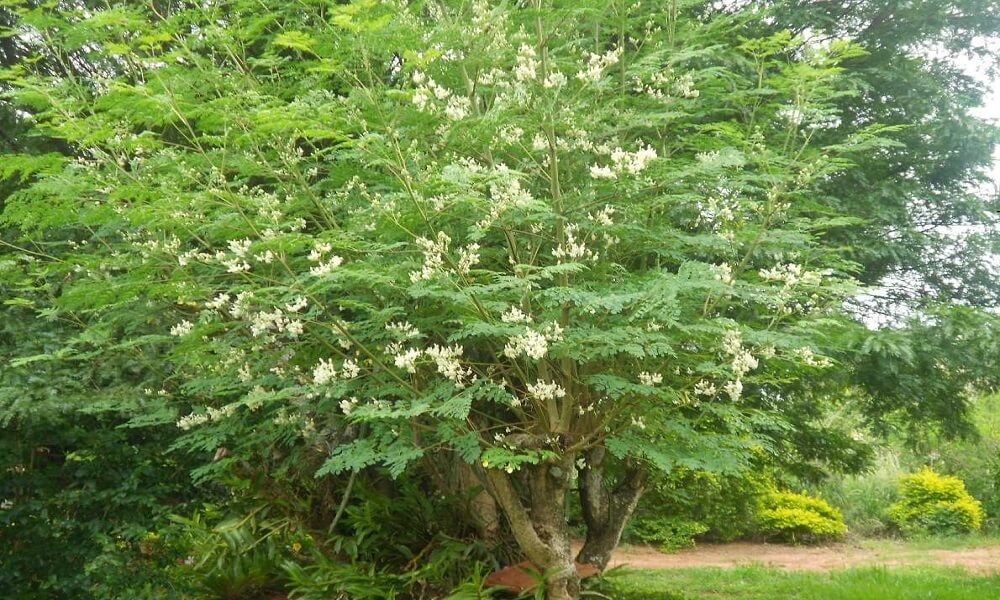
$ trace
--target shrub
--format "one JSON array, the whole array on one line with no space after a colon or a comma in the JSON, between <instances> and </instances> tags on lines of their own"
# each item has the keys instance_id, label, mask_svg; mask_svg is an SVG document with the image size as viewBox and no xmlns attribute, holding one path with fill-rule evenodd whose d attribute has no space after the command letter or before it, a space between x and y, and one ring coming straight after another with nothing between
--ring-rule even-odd
<instances>
[{"instance_id":1,"label":"shrub","mask_svg":"<svg viewBox=\"0 0 1000 600\"><path fill-rule=\"evenodd\" d=\"M887 536L895 529L889 514L889 508L898 498L897 483L900 476L906 472L906 468L901 464L900 451L887 449L878 453L871 470L861 474L834 475L815 488L815 494L827 500L844 515L845 522L852 533L860 537L872 537Z\"/></svg>"},{"instance_id":2,"label":"shrub","mask_svg":"<svg viewBox=\"0 0 1000 600\"><path fill-rule=\"evenodd\" d=\"M904 533L911 535L953 535L980 530L985 515L981 503L969 494L963 481L957 477L940 475L928 467L917 473L902 477L900 481L901 499L890 507L890 516Z\"/></svg>"},{"instance_id":3,"label":"shrub","mask_svg":"<svg viewBox=\"0 0 1000 600\"><path fill-rule=\"evenodd\" d=\"M695 546L695 537L705 533L709 530L708 526L700 522L678 517L661 516L639 520L635 523L632 533L633 538L644 543L659 545L660 549L666 552L670 552Z\"/></svg>"},{"instance_id":4,"label":"shrub","mask_svg":"<svg viewBox=\"0 0 1000 600\"><path fill-rule=\"evenodd\" d=\"M815 542L839 538L845 534L847 530L842 514L822 499L798 493L776 491L765 497L757 517L758 523L758 531L765 536L793 542Z\"/></svg>"}]
</instances>

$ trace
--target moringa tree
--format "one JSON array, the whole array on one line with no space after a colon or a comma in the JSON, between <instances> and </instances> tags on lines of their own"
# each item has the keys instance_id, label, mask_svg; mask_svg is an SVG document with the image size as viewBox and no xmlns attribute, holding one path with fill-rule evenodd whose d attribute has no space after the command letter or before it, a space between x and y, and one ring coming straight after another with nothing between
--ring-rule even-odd
<instances>
[{"instance_id":1,"label":"moringa tree","mask_svg":"<svg viewBox=\"0 0 1000 600\"><path fill-rule=\"evenodd\" d=\"M786 425L783 389L830 365L855 267L824 234L853 220L817 200L817 192L871 150L891 144L875 123L838 138L838 104L855 92L839 63L860 53L851 43L804 45L785 33L731 42L753 17L722 15L702 20L684 16L674 1L663 7L624 2L425 3L308 1L295 5L231 0L206 5L132 4L97 10L66 5L18 10L22 42L43 41L97 67L91 77L54 76L25 62L5 71L19 109L29 113L36 132L68 143L77 156L49 162L4 207L3 224L20 232L3 272L25 295L17 304L73 324L60 349L22 361L98 361L140 374L147 390L115 399L142 424L175 422L183 434L176 448L220 452L197 476L220 476L240 461L320 456L319 477L382 466L395 475L431 456L465 462L500 509L522 551L546 573L549 598L576 598L579 590L566 513L567 495L579 490L588 537L578 559L605 567L652 469L736 467L768 448Z\"/></svg>"}]
</instances>

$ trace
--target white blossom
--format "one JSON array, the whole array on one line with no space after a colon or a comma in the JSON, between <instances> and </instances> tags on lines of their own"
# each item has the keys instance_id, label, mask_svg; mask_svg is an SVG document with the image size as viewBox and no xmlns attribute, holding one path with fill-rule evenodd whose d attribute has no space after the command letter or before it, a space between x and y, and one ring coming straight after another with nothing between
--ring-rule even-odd
<instances>
[{"instance_id":1,"label":"white blossom","mask_svg":"<svg viewBox=\"0 0 1000 600\"><path fill-rule=\"evenodd\" d=\"M402 338L411 338L418 337L421 335L418 329L408 322L394 322L386 324L386 330Z\"/></svg>"},{"instance_id":2,"label":"white blossom","mask_svg":"<svg viewBox=\"0 0 1000 600\"><path fill-rule=\"evenodd\" d=\"M715 279L726 285L730 285L734 282L732 268L728 263L724 263L717 265L710 265Z\"/></svg>"},{"instance_id":3,"label":"white blossom","mask_svg":"<svg viewBox=\"0 0 1000 600\"><path fill-rule=\"evenodd\" d=\"M533 330L529 329L523 334L517 335L512 337L505 346L503 354L509 358L515 359L523 355L538 360L544 357L548 350L548 339L543 335Z\"/></svg>"},{"instance_id":4,"label":"white blossom","mask_svg":"<svg viewBox=\"0 0 1000 600\"><path fill-rule=\"evenodd\" d=\"M526 323L531 322L532 318L521 310L521 309L515 306L511 306L508 310L501 315L501 320L506 323Z\"/></svg>"},{"instance_id":5,"label":"white blossom","mask_svg":"<svg viewBox=\"0 0 1000 600\"><path fill-rule=\"evenodd\" d=\"M468 116L471 105L469 98L457 95L450 98L444 112L445 116L452 120L460 120Z\"/></svg>"},{"instance_id":6,"label":"white blossom","mask_svg":"<svg viewBox=\"0 0 1000 600\"><path fill-rule=\"evenodd\" d=\"M661 373L657 373L641 372L639 375L639 380L643 385L652 386L660 384L663 382L663 376Z\"/></svg>"},{"instance_id":7,"label":"white blossom","mask_svg":"<svg viewBox=\"0 0 1000 600\"><path fill-rule=\"evenodd\" d=\"M462 355L463 351L462 347L457 345L449 347L434 345L425 350L425 354L435 362L438 372L457 384L463 385L466 378L471 375L471 370L463 369L458 357Z\"/></svg>"},{"instance_id":8,"label":"white blossom","mask_svg":"<svg viewBox=\"0 0 1000 600\"><path fill-rule=\"evenodd\" d=\"M343 362L342 369L342 375L344 379L352 379L356 377L360 374L360 368L356 361L348 359Z\"/></svg>"},{"instance_id":9,"label":"white blossom","mask_svg":"<svg viewBox=\"0 0 1000 600\"><path fill-rule=\"evenodd\" d=\"M296 313L306 308L308 304L306 297L299 296L292 301L286 304L284 308L286 312L292 313Z\"/></svg>"},{"instance_id":10,"label":"white blossom","mask_svg":"<svg viewBox=\"0 0 1000 600\"><path fill-rule=\"evenodd\" d=\"M554 71L543 80L543 87L548 89L561 88L567 83L567 78L562 72Z\"/></svg>"},{"instance_id":11,"label":"white blossom","mask_svg":"<svg viewBox=\"0 0 1000 600\"><path fill-rule=\"evenodd\" d=\"M565 389L556 383L539 380L534 383L526 385L528 392L535 398L541 401L545 401L565 397L566 393Z\"/></svg>"},{"instance_id":12,"label":"white blossom","mask_svg":"<svg viewBox=\"0 0 1000 600\"><path fill-rule=\"evenodd\" d=\"M193 329L193 324L189 321L185 320L173 326L170 330L170 334L174 336L181 337L188 335Z\"/></svg>"},{"instance_id":13,"label":"white blossom","mask_svg":"<svg viewBox=\"0 0 1000 600\"><path fill-rule=\"evenodd\" d=\"M412 348L398 354L394 358L394 362L396 366L408 372L412 373L416 373L416 362L422 354L421 350Z\"/></svg>"},{"instance_id":14,"label":"white blossom","mask_svg":"<svg viewBox=\"0 0 1000 600\"><path fill-rule=\"evenodd\" d=\"M586 83L595 83L601 79L604 70L618 62L622 52L621 48L617 48L608 51L602 55L600 54L588 53L587 62L586 67L578 72L576 78Z\"/></svg>"},{"instance_id":15,"label":"white blossom","mask_svg":"<svg viewBox=\"0 0 1000 600\"><path fill-rule=\"evenodd\" d=\"M738 379L727 383L723 387L724 392L729 395L730 399L733 401L737 401L741 396L743 389L743 384L741 380Z\"/></svg>"},{"instance_id":16,"label":"white blossom","mask_svg":"<svg viewBox=\"0 0 1000 600\"><path fill-rule=\"evenodd\" d=\"M521 44L518 52L516 64L514 70L514 77L519 81L527 81L535 79L537 76L538 63L535 50L530 46L526 44Z\"/></svg>"},{"instance_id":17,"label":"white blossom","mask_svg":"<svg viewBox=\"0 0 1000 600\"><path fill-rule=\"evenodd\" d=\"M473 243L459 250L459 260L456 267L457 272L461 275L468 275L472 267L480 262L480 257L479 253L480 247L478 243Z\"/></svg>"},{"instance_id":18,"label":"white blossom","mask_svg":"<svg viewBox=\"0 0 1000 600\"><path fill-rule=\"evenodd\" d=\"M320 359L319 363L313 368L313 380L316 385L325 385L335 380L338 373L332 361L327 359Z\"/></svg>"},{"instance_id":19,"label":"white blossom","mask_svg":"<svg viewBox=\"0 0 1000 600\"><path fill-rule=\"evenodd\" d=\"M310 274L318 277L327 275L343 264L344 259L339 256L331 256L329 259L310 269Z\"/></svg>"}]
</instances>

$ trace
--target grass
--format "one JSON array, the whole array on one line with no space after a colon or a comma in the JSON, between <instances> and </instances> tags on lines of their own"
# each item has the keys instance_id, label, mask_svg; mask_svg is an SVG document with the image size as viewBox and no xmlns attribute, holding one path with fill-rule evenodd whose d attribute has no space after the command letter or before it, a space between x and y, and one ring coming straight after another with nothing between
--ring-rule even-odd
<instances>
[{"instance_id":1,"label":"grass","mask_svg":"<svg viewBox=\"0 0 1000 600\"><path fill-rule=\"evenodd\" d=\"M900 550L918 552L930 550L959 550L989 547L997 547L1000 543L1000 539L994 531L989 533L978 533L956 536L936 536L923 538L899 539L888 538L878 539L865 539L858 542L858 546L876 551L896 551Z\"/></svg>"},{"instance_id":2,"label":"grass","mask_svg":"<svg viewBox=\"0 0 1000 600\"><path fill-rule=\"evenodd\" d=\"M735 569L691 569L644 571L625 571L609 574L606 595L618 600L837 600L1000 600L1000 574L989 576L976 576L959 569L929 568L870 568L843 570L826 573L784 571L759 567L746 567Z\"/></svg>"}]
</instances>

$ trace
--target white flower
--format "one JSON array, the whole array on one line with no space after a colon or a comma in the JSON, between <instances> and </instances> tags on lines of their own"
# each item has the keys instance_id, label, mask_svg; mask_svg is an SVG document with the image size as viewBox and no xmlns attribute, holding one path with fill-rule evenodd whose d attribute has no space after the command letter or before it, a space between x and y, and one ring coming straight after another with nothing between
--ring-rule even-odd
<instances>
[{"instance_id":1,"label":"white flower","mask_svg":"<svg viewBox=\"0 0 1000 600\"><path fill-rule=\"evenodd\" d=\"M746 373L758 367L758 360L745 350L740 350L734 357L732 363L732 368L737 377L740 377Z\"/></svg>"},{"instance_id":2,"label":"white flower","mask_svg":"<svg viewBox=\"0 0 1000 600\"><path fill-rule=\"evenodd\" d=\"M514 77L519 81L526 81L535 79L537 76L538 63L535 59L536 53L532 47L526 44L522 44L519 49L516 64L514 70Z\"/></svg>"},{"instance_id":3,"label":"white flower","mask_svg":"<svg viewBox=\"0 0 1000 600\"><path fill-rule=\"evenodd\" d=\"M716 395L717 391L715 385L705 380L702 380L695 384L694 388L694 392L696 395L707 396L712 396Z\"/></svg>"},{"instance_id":4,"label":"white flower","mask_svg":"<svg viewBox=\"0 0 1000 600\"><path fill-rule=\"evenodd\" d=\"M332 245L324 242L317 242L308 256L308 259L314 262L318 262L322 259L324 255L332 250Z\"/></svg>"},{"instance_id":5,"label":"white flower","mask_svg":"<svg viewBox=\"0 0 1000 600\"><path fill-rule=\"evenodd\" d=\"M457 345L450 347L446 347L434 345L426 349L425 354L435 361L438 372L450 380L462 386L466 377L471 376L471 370L463 369L458 358L463 352L463 348Z\"/></svg>"},{"instance_id":6,"label":"white flower","mask_svg":"<svg viewBox=\"0 0 1000 600\"><path fill-rule=\"evenodd\" d=\"M209 415L204 413L194 414L196 413L191 413L180 418L176 423L177 427L183 430L188 430L194 427L205 423L209 421Z\"/></svg>"},{"instance_id":7,"label":"white flower","mask_svg":"<svg viewBox=\"0 0 1000 600\"><path fill-rule=\"evenodd\" d=\"M310 269L310 274L318 277L327 275L343 264L343 258L339 256L332 256L326 261Z\"/></svg>"},{"instance_id":8,"label":"white flower","mask_svg":"<svg viewBox=\"0 0 1000 600\"><path fill-rule=\"evenodd\" d=\"M548 89L559 88L563 87L566 84L567 80L566 76L560 72L554 71L547 76L543 82L543 87Z\"/></svg>"},{"instance_id":9,"label":"white flower","mask_svg":"<svg viewBox=\"0 0 1000 600\"><path fill-rule=\"evenodd\" d=\"M743 385L741 380L738 379L727 383L723 386L723 390L727 393L732 401L737 401L741 396L743 389Z\"/></svg>"},{"instance_id":10,"label":"white flower","mask_svg":"<svg viewBox=\"0 0 1000 600\"><path fill-rule=\"evenodd\" d=\"M542 358L546 355L548 348L548 341L545 336L535 331L528 329L524 334L518 335L511 338L505 346L504 351L504 355L512 359L524 355L537 360Z\"/></svg>"},{"instance_id":11,"label":"white flower","mask_svg":"<svg viewBox=\"0 0 1000 600\"><path fill-rule=\"evenodd\" d=\"M304 323L297 319L287 320L287 321L283 329L283 331L291 337L296 338L304 332Z\"/></svg>"},{"instance_id":12,"label":"white flower","mask_svg":"<svg viewBox=\"0 0 1000 600\"><path fill-rule=\"evenodd\" d=\"M455 95L449 100L444 112L446 117L452 120L460 120L466 117L469 113L471 105L470 101L467 97Z\"/></svg>"},{"instance_id":13,"label":"white flower","mask_svg":"<svg viewBox=\"0 0 1000 600\"><path fill-rule=\"evenodd\" d=\"M344 361L342 368L342 374L344 379L352 379L356 377L360 374L360 368L356 361L348 359Z\"/></svg>"},{"instance_id":14,"label":"white flower","mask_svg":"<svg viewBox=\"0 0 1000 600\"><path fill-rule=\"evenodd\" d=\"M531 322L532 318L515 306L511 306L506 312L501 315L501 320L506 323L526 323Z\"/></svg>"},{"instance_id":15,"label":"white flower","mask_svg":"<svg viewBox=\"0 0 1000 600\"><path fill-rule=\"evenodd\" d=\"M412 101L419 111L423 112L427 112L433 97L432 93L427 88L421 87L416 89L412 98Z\"/></svg>"},{"instance_id":16,"label":"white flower","mask_svg":"<svg viewBox=\"0 0 1000 600\"><path fill-rule=\"evenodd\" d=\"M587 248L584 241L576 239L578 226L574 224L568 224L564 229L564 241L552 250L552 254L557 258L560 263L565 259L574 260L586 259L587 260L595 261L599 258L598 254Z\"/></svg>"},{"instance_id":17,"label":"white flower","mask_svg":"<svg viewBox=\"0 0 1000 600\"><path fill-rule=\"evenodd\" d=\"M532 139L532 149L535 151L543 151L548 149L548 141L544 135L540 133L536 133Z\"/></svg>"},{"instance_id":18,"label":"white flower","mask_svg":"<svg viewBox=\"0 0 1000 600\"><path fill-rule=\"evenodd\" d=\"M660 384L663 382L663 375L660 373L655 373L641 372L639 375L639 380L643 385L652 386Z\"/></svg>"},{"instance_id":19,"label":"white flower","mask_svg":"<svg viewBox=\"0 0 1000 600\"><path fill-rule=\"evenodd\" d=\"M615 212L615 209L609 205L605 205L601 210L593 214L588 213L588 219L599 225L606 227L611 227L614 223L612 218Z\"/></svg>"},{"instance_id":20,"label":"white flower","mask_svg":"<svg viewBox=\"0 0 1000 600\"><path fill-rule=\"evenodd\" d=\"M590 174L592 178L599 179L616 179L617 177L616 173L609 166L597 165L592 165L590 168Z\"/></svg>"},{"instance_id":21,"label":"white flower","mask_svg":"<svg viewBox=\"0 0 1000 600\"><path fill-rule=\"evenodd\" d=\"M245 258L253 241L246 239L242 240L230 240L228 243L229 250L238 257Z\"/></svg>"},{"instance_id":22,"label":"white flower","mask_svg":"<svg viewBox=\"0 0 1000 600\"><path fill-rule=\"evenodd\" d=\"M337 371L332 361L325 359L320 359L319 363L313 368L313 380L316 385L325 385L336 379Z\"/></svg>"},{"instance_id":23,"label":"white flower","mask_svg":"<svg viewBox=\"0 0 1000 600\"><path fill-rule=\"evenodd\" d=\"M565 389L556 383L539 380L532 384L527 384L528 391L532 396L541 401L545 401L565 397L566 393Z\"/></svg>"},{"instance_id":24,"label":"white flower","mask_svg":"<svg viewBox=\"0 0 1000 600\"><path fill-rule=\"evenodd\" d=\"M389 323L385 326L386 330L402 338L411 338L418 337L421 335L419 331L416 327L409 323L404 321L405 322L395 322Z\"/></svg>"},{"instance_id":25,"label":"white flower","mask_svg":"<svg viewBox=\"0 0 1000 600\"><path fill-rule=\"evenodd\" d=\"M479 253L480 247L476 242L464 248L459 250L459 260L456 269L460 275L467 275L471 270L471 268L480 262L480 257Z\"/></svg>"},{"instance_id":26,"label":"white flower","mask_svg":"<svg viewBox=\"0 0 1000 600\"><path fill-rule=\"evenodd\" d=\"M349 416L360 401L355 397L351 397L350 399L345 399L340 402L339 405L341 409L345 416Z\"/></svg>"},{"instance_id":27,"label":"white flower","mask_svg":"<svg viewBox=\"0 0 1000 600\"><path fill-rule=\"evenodd\" d=\"M214 300L206 302L206 307L216 310L221 310L228 305L231 297L228 293L219 293Z\"/></svg>"},{"instance_id":28,"label":"white flower","mask_svg":"<svg viewBox=\"0 0 1000 600\"><path fill-rule=\"evenodd\" d=\"M726 285L731 285L734 280L731 266L726 263L723 263L719 265L710 265L716 280L721 282Z\"/></svg>"},{"instance_id":29,"label":"white flower","mask_svg":"<svg viewBox=\"0 0 1000 600\"><path fill-rule=\"evenodd\" d=\"M287 303L285 306L285 311L292 313L296 313L302 310L307 307L308 303L307 298L300 296L295 298L292 302Z\"/></svg>"},{"instance_id":30,"label":"white flower","mask_svg":"<svg viewBox=\"0 0 1000 600\"><path fill-rule=\"evenodd\" d=\"M418 245L422 247L424 256L424 263L421 270L410 272L410 279L413 283L423 280L431 279L437 272L440 272L444 264L444 255L448 250L451 238L442 231L437 234L436 240L419 237L415 240Z\"/></svg>"},{"instance_id":31,"label":"white flower","mask_svg":"<svg viewBox=\"0 0 1000 600\"><path fill-rule=\"evenodd\" d=\"M170 330L170 334L174 336L181 337L185 336L191 332L193 328L193 324L189 321L185 320L173 326Z\"/></svg>"},{"instance_id":32,"label":"white flower","mask_svg":"<svg viewBox=\"0 0 1000 600\"><path fill-rule=\"evenodd\" d=\"M422 353L420 349L409 349L404 352L397 354L394 358L394 362L396 366L410 373L416 373L416 368L415 363L420 357Z\"/></svg>"},{"instance_id":33,"label":"white flower","mask_svg":"<svg viewBox=\"0 0 1000 600\"><path fill-rule=\"evenodd\" d=\"M602 55L592 53L588 53L587 66L576 74L576 78L584 82L595 83L600 80L604 70L618 62L622 52L621 48L616 48L609 51Z\"/></svg>"}]
</instances>

